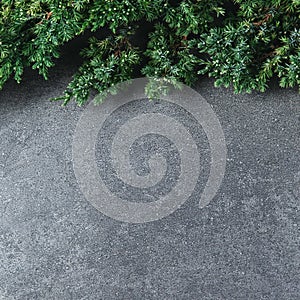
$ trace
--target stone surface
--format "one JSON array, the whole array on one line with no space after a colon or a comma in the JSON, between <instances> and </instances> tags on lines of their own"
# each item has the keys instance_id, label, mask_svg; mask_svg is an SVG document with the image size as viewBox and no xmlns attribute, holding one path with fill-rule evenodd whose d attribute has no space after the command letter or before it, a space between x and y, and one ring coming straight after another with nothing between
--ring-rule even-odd
<instances>
[{"instance_id":1,"label":"stone surface","mask_svg":"<svg viewBox=\"0 0 300 300\"><path fill-rule=\"evenodd\" d=\"M166 218L146 224L131 224L118 222L105 216L95 209L86 201L77 184L72 165L72 138L78 120L84 108L78 108L72 103L64 108L57 103L50 103L48 99L61 93L78 65L75 55L64 55L57 67L50 71L50 81L45 81L32 71L27 71L20 86L10 80L0 95L0 299L164 299L286 299L300 299L300 224L299 220L300 194L300 97L296 89L280 90L274 82L266 93L253 93L249 95L234 95L231 90L213 88L213 80L203 78L195 88L211 105L218 116L224 131L228 150L226 175L217 196L204 210L197 207L199 196L197 192L179 209ZM174 154L174 161L170 158L170 164L176 166L178 157ZM142 153L134 153L138 160ZM160 142L167 147L166 141Z\"/></svg>"}]
</instances>

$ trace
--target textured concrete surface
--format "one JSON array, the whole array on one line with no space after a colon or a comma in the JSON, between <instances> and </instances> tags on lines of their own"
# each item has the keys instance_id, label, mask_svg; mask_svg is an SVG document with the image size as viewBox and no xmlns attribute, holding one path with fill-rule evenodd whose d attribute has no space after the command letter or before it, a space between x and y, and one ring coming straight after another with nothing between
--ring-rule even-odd
<instances>
[{"instance_id":1,"label":"textured concrete surface","mask_svg":"<svg viewBox=\"0 0 300 300\"><path fill-rule=\"evenodd\" d=\"M197 192L178 210L166 218L148 224L129 224L116 221L101 214L86 201L77 184L72 165L71 148L74 130L83 108L78 108L72 103L65 108L48 101L49 97L58 95L65 87L78 63L72 53L65 56L61 63L50 72L50 80L46 82L28 70L21 85L10 81L0 93L0 249L0 299L6 300L15 299L192 299L268 299L295 300L300 298L300 224L299 216L300 202L300 97L296 89L282 90L274 84L265 94L235 95L230 90L213 88L213 80L203 79L195 88L211 105L218 116L224 130L228 151L226 175L216 198L204 209L198 209L197 205L199 196ZM169 161L176 169L178 157L171 155ZM203 154L208 153L207 143L203 137ZM177 175L175 171L170 174L170 185ZM162 185L163 193L169 189ZM169 147L164 140L160 144Z\"/></svg>"}]
</instances>

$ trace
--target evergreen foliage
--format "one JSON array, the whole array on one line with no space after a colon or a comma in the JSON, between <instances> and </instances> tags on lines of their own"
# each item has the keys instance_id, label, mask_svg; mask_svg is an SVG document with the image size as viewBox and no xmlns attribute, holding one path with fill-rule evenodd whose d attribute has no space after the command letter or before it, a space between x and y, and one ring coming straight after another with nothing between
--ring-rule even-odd
<instances>
[{"instance_id":1,"label":"evergreen foliage","mask_svg":"<svg viewBox=\"0 0 300 300\"><path fill-rule=\"evenodd\" d=\"M169 82L177 80L192 85L203 73L214 77L216 86L233 86L236 92L250 92L254 90L265 91L271 77L276 76L280 78L280 87L300 86L300 0L237 0L233 1L217 0L185 0L181 1L161 0L2 0L0 6L0 89L11 76L19 83L25 67L33 67L47 80L48 69L55 65L55 59L60 56L60 47L77 36L87 32L94 34L100 30L109 29L107 36L102 39L91 37L87 48L81 51L84 62L69 84L64 94L55 100L62 100L64 104L73 99L80 105L86 102L92 89L102 92L119 82L135 77L137 69L140 76L163 77ZM136 29L149 23L151 31L147 36L147 43L145 47L138 45Z\"/></svg>"}]
</instances>

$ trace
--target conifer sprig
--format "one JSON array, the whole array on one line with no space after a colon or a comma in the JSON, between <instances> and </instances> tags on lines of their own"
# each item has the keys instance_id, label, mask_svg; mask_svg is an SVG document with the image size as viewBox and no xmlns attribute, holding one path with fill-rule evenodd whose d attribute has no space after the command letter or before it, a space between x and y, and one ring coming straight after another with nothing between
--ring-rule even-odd
<instances>
[{"instance_id":1,"label":"conifer sprig","mask_svg":"<svg viewBox=\"0 0 300 300\"><path fill-rule=\"evenodd\" d=\"M82 33L109 29L110 33L103 40L92 37L89 41L89 46L81 51L84 61L61 97L54 100L62 100L64 104L73 99L81 106L87 101L91 90L102 92L120 82L137 76L136 71L151 78L164 77L168 83L178 81L191 85L204 73L214 77L216 86L233 86L235 92L250 92L254 90L265 91L272 76L279 77L281 87L300 86L300 0L237 0L233 1L219 0L184 0L180 1L168 0L12 0L2 0L0 6L0 89L11 76L20 83L24 68L29 67L37 70L44 78L48 79L48 71L56 62L62 46ZM144 37L147 41L145 47L138 44L139 37L133 28L140 26L141 30L146 23L151 32Z\"/></svg>"}]
</instances>

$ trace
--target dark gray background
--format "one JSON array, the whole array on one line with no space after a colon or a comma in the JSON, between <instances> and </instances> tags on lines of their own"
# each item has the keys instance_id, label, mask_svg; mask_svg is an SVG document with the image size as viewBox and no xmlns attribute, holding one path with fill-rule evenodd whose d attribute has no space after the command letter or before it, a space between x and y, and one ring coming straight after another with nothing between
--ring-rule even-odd
<instances>
[{"instance_id":1,"label":"dark gray background","mask_svg":"<svg viewBox=\"0 0 300 300\"><path fill-rule=\"evenodd\" d=\"M83 109L71 103L65 108L48 101L49 97L58 96L64 89L80 62L75 48L64 55L55 68L50 71L50 81L45 81L34 72L27 70L23 82L19 85L10 80L0 94L0 221L0 299L214 299L300 299L300 236L299 231L300 165L300 98L297 89L279 89L274 81L266 94L254 93L250 95L234 95L231 90L213 88L213 80L203 78L195 88L212 106L219 118L225 134L228 150L226 176L217 196L207 207L201 210L197 206L197 194L172 215L152 223L136 225L120 223L103 215L92 207L85 199L77 185L72 166L71 154L72 138L76 124Z\"/></svg>"}]
</instances>

